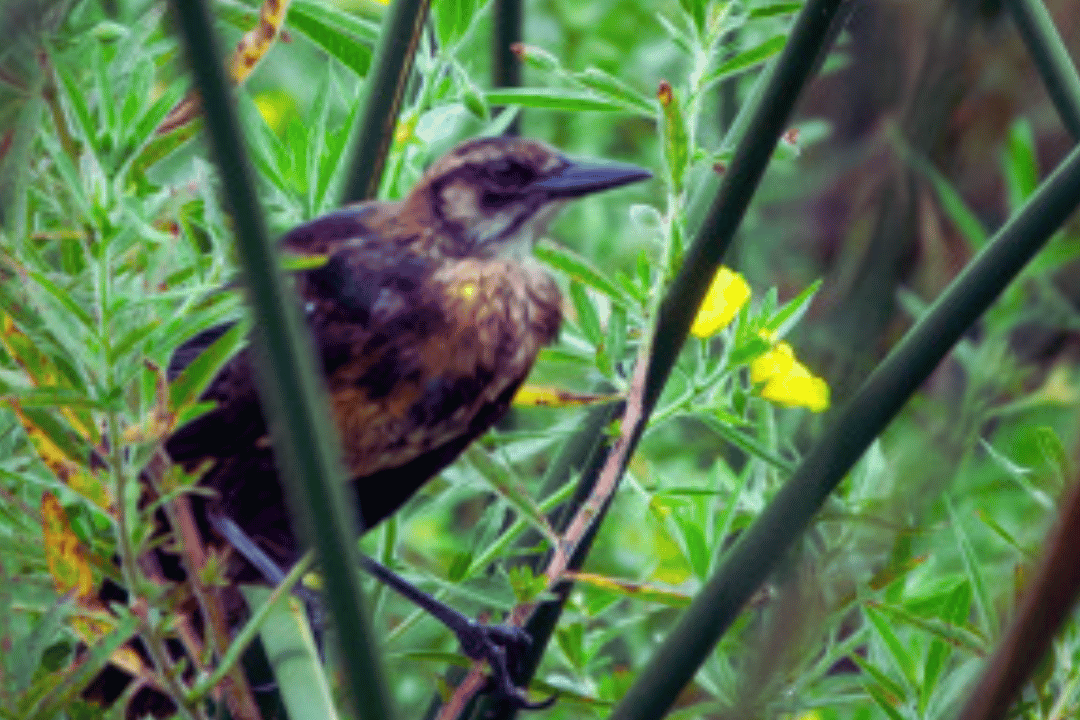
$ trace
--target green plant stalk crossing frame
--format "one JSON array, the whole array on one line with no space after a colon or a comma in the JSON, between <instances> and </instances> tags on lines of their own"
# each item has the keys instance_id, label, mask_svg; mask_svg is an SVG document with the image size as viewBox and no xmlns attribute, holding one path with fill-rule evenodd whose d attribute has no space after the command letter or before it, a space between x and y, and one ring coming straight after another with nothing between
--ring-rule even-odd
<instances>
[{"instance_id":1,"label":"green plant stalk crossing frame","mask_svg":"<svg viewBox=\"0 0 1080 720\"><path fill-rule=\"evenodd\" d=\"M786 550L797 540L830 493L964 333L1080 204L1080 147L1076 148L952 283L865 382L788 481L730 551L724 563L699 593L610 717L622 720L659 717L689 680L758 586L763 582Z\"/></svg>"},{"instance_id":2,"label":"green plant stalk crossing frame","mask_svg":"<svg viewBox=\"0 0 1080 720\"><path fill-rule=\"evenodd\" d=\"M344 156L355 155L349 165L340 165L349 169L341 198L343 203L373 199L377 194L398 114L403 94L430 5L430 0L397 0L387 9L373 63L366 82L364 111L355 136Z\"/></svg>"},{"instance_id":3,"label":"green plant stalk crossing frame","mask_svg":"<svg viewBox=\"0 0 1080 720\"><path fill-rule=\"evenodd\" d=\"M265 407L292 511L313 542L325 574L327 604L336 622L347 695L357 718L394 718L379 667L356 572L355 516L351 514L334 430L327 421L329 415L317 381L314 363L303 337L296 300L277 267L254 189L255 185L225 80L219 50L213 36L209 13L203 0L174 0L174 8L187 49L193 76L202 98L209 140L220 170L225 197L234 221L240 259L255 319L254 345L261 400Z\"/></svg>"},{"instance_id":4,"label":"green plant stalk crossing frame","mask_svg":"<svg viewBox=\"0 0 1080 720\"><path fill-rule=\"evenodd\" d=\"M1041 0L1007 0L1006 4L1011 12L1018 29L1042 76L1049 95L1066 128L1074 140L1080 140L1080 75L1071 61L1067 48L1055 27L1052 18Z\"/></svg>"}]
</instances>

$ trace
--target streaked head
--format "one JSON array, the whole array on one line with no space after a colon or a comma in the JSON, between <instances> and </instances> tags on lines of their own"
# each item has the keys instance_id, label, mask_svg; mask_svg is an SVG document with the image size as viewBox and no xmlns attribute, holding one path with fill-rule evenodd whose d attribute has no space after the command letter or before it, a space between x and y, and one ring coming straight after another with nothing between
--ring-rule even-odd
<instances>
[{"instance_id":1,"label":"streaked head","mask_svg":"<svg viewBox=\"0 0 1080 720\"><path fill-rule=\"evenodd\" d=\"M523 138L489 137L465 142L452 150L429 168L405 202L430 204L429 213L460 246L453 249L454 254L490 256L527 253L533 242L567 200L649 178L651 172L630 164L570 159L542 142Z\"/></svg>"}]
</instances>

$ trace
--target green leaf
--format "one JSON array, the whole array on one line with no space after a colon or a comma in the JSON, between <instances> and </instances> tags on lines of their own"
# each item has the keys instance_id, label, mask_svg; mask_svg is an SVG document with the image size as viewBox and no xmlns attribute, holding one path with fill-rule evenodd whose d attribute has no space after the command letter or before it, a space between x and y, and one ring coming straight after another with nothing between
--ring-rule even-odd
<instances>
[{"instance_id":1,"label":"green leaf","mask_svg":"<svg viewBox=\"0 0 1080 720\"><path fill-rule=\"evenodd\" d=\"M628 318L625 309L621 306L616 304L611 307L611 311L608 318L605 345L606 351L613 362L618 363L625 353L626 347Z\"/></svg>"},{"instance_id":2,"label":"green leaf","mask_svg":"<svg viewBox=\"0 0 1080 720\"><path fill-rule=\"evenodd\" d=\"M930 181L941 205L942 209L974 251L985 245L988 238L987 233L981 222L953 186L927 159L915 153L904 144L899 144L898 149L908 164Z\"/></svg>"},{"instance_id":3,"label":"green leaf","mask_svg":"<svg viewBox=\"0 0 1080 720\"><path fill-rule=\"evenodd\" d=\"M949 520L948 524L954 535L959 548L968 579L974 591L975 605L981 621L980 628L988 637L996 637L1000 630L1001 626L994 600L988 589L983 572L983 565L970 540L959 517L957 517L951 497L946 495L944 499Z\"/></svg>"},{"instance_id":4,"label":"green leaf","mask_svg":"<svg viewBox=\"0 0 1080 720\"><path fill-rule=\"evenodd\" d=\"M602 343L603 334L598 314L592 300L583 286L579 283L571 281L569 288L571 299L577 315L577 322L587 340L596 347Z\"/></svg>"},{"instance_id":5,"label":"green leaf","mask_svg":"<svg viewBox=\"0 0 1080 720\"><path fill-rule=\"evenodd\" d=\"M371 62L372 48L377 36L369 25L329 5L309 2L293 2L287 17L287 24L290 29L302 34L359 77L366 76Z\"/></svg>"},{"instance_id":6,"label":"green leaf","mask_svg":"<svg viewBox=\"0 0 1080 720\"><path fill-rule=\"evenodd\" d=\"M698 413L693 416L703 423L732 445L741 449L748 454L761 460L785 474L791 474L795 468L793 464L778 455L752 435L739 431L735 425L740 419L722 417L718 414L706 413Z\"/></svg>"},{"instance_id":7,"label":"green leaf","mask_svg":"<svg viewBox=\"0 0 1080 720\"><path fill-rule=\"evenodd\" d=\"M483 450L474 445L465 450L464 456L481 477L527 521L553 544L557 544L557 535L548 522L547 517L532 497L522 486L519 480L504 466L497 462Z\"/></svg>"},{"instance_id":8,"label":"green leaf","mask_svg":"<svg viewBox=\"0 0 1080 720\"><path fill-rule=\"evenodd\" d=\"M771 317L766 325L766 329L775 333L780 337L784 337L799 321L806 313L812 300L822 285L822 280L818 279L789 301L782 306L776 314Z\"/></svg>"},{"instance_id":9,"label":"green leaf","mask_svg":"<svg viewBox=\"0 0 1080 720\"><path fill-rule=\"evenodd\" d=\"M609 298L613 303L631 308L640 308L640 303L632 296L626 292L583 257L568 248L548 242L541 242L535 246L534 253L541 261L562 272L572 279L590 287Z\"/></svg>"},{"instance_id":10,"label":"green leaf","mask_svg":"<svg viewBox=\"0 0 1080 720\"><path fill-rule=\"evenodd\" d=\"M866 616L876 630L878 637L882 640L898 670L902 673L908 683L908 688L916 688L920 685L915 672L915 665L912 658L888 621L872 606L866 606L864 610Z\"/></svg>"},{"instance_id":11,"label":"green leaf","mask_svg":"<svg viewBox=\"0 0 1080 720\"><path fill-rule=\"evenodd\" d=\"M904 715L899 712L894 705L894 699L888 696L884 690L880 687L867 684L866 690L872 698L891 720L907 720ZM858 663L862 665L865 663Z\"/></svg>"},{"instance_id":12,"label":"green leaf","mask_svg":"<svg viewBox=\"0 0 1080 720\"><path fill-rule=\"evenodd\" d=\"M688 561L695 576L700 579L707 577L713 554L702 530L696 520L675 513L673 517L682 537L684 549Z\"/></svg>"},{"instance_id":13,"label":"green leaf","mask_svg":"<svg viewBox=\"0 0 1080 720\"><path fill-rule=\"evenodd\" d=\"M685 175L689 161L689 134L679 98L669 83L663 81L660 86L659 95L661 111L661 120L663 143L663 156L673 190L677 194L681 194ZM681 256L682 245L672 242L674 252Z\"/></svg>"},{"instance_id":14,"label":"green leaf","mask_svg":"<svg viewBox=\"0 0 1080 720\"><path fill-rule=\"evenodd\" d=\"M701 90L703 91L713 84L726 78L734 76L766 61L781 50L786 42L787 37L784 33L770 38L759 44L735 55L721 63L718 67L705 77L701 84Z\"/></svg>"},{"instance_id":15,"label":"green leaf","mask_svg":"<svg viewBox=\"0 0 1080 720\"><path fill-rule=\"evenodd\" d=\"M489 105L518 105L528 107L575 112L580 111L625 112L631 109L624 103L605 99L593 93L551 88L503 88L485 92L485 96Z\"/></svg>"},{"instance_id":16,"label":"green leaf","mask_svg":"<svg viewBox=\"0 0 1080 720\"><path fill-rule=\"evenodd\" d=\"M62 408L79 407L84 407L105 410L115 404L88 397L85 393L67 388L59 387L31 387L29 388L16 388L0 391L0 397L15 399L24 410L30 408L43 408L58 407Z\"/></svg>"},{"instance_id":17,"label":"green leaf","mask_svg":"<svg viewBox=\"0 0 1080 720\"><path fill-rule=\"evenodd\" d=\"M598 68L588 68L583 72L575 75L574 79L591 90L623 104L629 108L647 115L654 115L657 110L656 101L639 92L618 78Z\"/></svg>"},{"instance_id":18,"label":"green leaf","mask_svg":"<svg viewBox=\"0 0 1080 720\"><path fill-rule=\"evenodd\" d=\"M68 66L63 63L56 63L55 70L62 89L61 98L68 112L69 123L79 139L85 143L92 146L95 139L97 122L93 117L85 98L86 92L73 77Z\"/></svg>"},{"instance_id":19,"label":"green leaf","mask_svg":"<svg viewBox=\"0 0 1080 720\"><path fill-rule=\"evenodd\" d=\"M800 10L803 4L802 2L786 0L781 0L777 2L759 4L749 10L748 14L750 18L756 19L772 17L780 15L792 14Z\"/></svg>"},{"instance_id":20,"label":"green leaf","mask_svg":"<svg viewBox=\"0 0 1080 720\"><path fill-rule=\"evenodd\" d=\"M170 385L170 411L179 412L188 406L194 404L213 378L228 361L239 351L246 339L246 329L243 323L237 323L214 342L184 369Z\"/></svg>"},{"instance_id":21,"label":"green leaf","mask_svg":"<svg viewBox=\"0 0 1080 720\"><path fill-rule=\"evenodd\" d=\"M706 0L680 0L680 4L683 9L692 20L696 29L699 33L704 30L706 6L707 6Z\"/></svg>"},{"instance_id":22,"label":"green leaf","mask_svg":"<svg viewBox=\"0 0 1080 720\"><path fill-rule=\"evenodd\" d=\"M335 720L339 718L326 674L323 669L318 650L310 631L307 615L301 602L294 597L289 597L286 602L271 605L259 633L285 707L291 720ZM245 585L240 588L251 607L261 607L269 601L271 590L264 586Z\"/></svg>"},{"instance_id":23,"label":"green leaf","mask_svg":"<svg viewBox=\"0 0 1080 720\"><path fill-rule=\"evenodd\" d=\"M1021 207L1026 199L1035 191L1039 181L1039 176L1034 137L1030 124L1022 118L1011 126L1008 133L1006 151L1002 163L1006 182L1010 210L1015 211Z\"/></svg>"},{"instance_id":24,"label":"green leaf","mask_svg":"<svg viewBox=\"0 0 1080 720\"><path fill-rule=\"evenodd\" d=\"M48 277L36 271L29 271L28 274L36 283L59 303L61 307L88 329L96 329L96 322L89 312L65 289L61 288Z\"/></svg>"},{"instance_id":25,"label":"green leaf","mask_svg":"<svg viewBox=\"0 0 1080 720\"><path fill-rule=\"evenodd\" d=\"M26 720L51 719L62 715L94 677L109 663L112 654L132 638L139 624L138 618L133 615L125 613L116 623L114 630L103 637L99 638L90 646L78 665L61 675L54 675L52 679L58 680L57 684L48 692L37 700L32 709L23 715Z\"/></svg>"}]
</instances>

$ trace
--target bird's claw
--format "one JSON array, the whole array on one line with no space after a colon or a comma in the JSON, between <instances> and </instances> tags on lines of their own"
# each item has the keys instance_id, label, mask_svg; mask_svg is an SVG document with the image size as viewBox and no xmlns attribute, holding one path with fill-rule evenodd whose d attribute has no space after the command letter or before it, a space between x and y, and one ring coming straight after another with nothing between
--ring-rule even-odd
<instances>
[{"instance_id":1,"label":"bird's claw","mask_svg":"<svg viewBox=\"0 0 1080 720\"><path fill-rule=\"evenodd\" d=\"M522 628L506 625L485 625L478 623L471 623L468 628L458 633L459 640L466 655L475 660L485 660L491 669L491 675L488 682L492 693L510 704L516 709L531 710L545 709L553 705L557 698L556 693L541 701L530 701L524 690L516 686L509 666L508 657L518 661L522 654L532 643L531 637Z\"/></svg>"}]
</instances>

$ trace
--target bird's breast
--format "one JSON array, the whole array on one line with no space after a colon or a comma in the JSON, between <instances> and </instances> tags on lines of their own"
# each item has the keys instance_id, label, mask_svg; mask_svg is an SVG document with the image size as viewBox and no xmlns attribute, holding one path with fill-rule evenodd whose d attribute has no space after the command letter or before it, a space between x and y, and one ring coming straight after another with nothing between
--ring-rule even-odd
<instances>
[{"instance_id":1,"label":"bird's breast","mask_svg":"<svg viewBox=\"0 0 1080 720\"><path fill-rule=\"evenodd\" d=\"M511 396L529 372L540 349L555 340L561 318L559 289L551 277L535 264L497 259L464 259L443 263L411 295L409 312L390 321L393 333L373 329L371 340L355 348L356 358L330 377L332 402L350 471L357 477L405 464L484 431L505 412ZM415 322L401 322L402 317L415 318Z\"/></svg>"}]
</instances>

